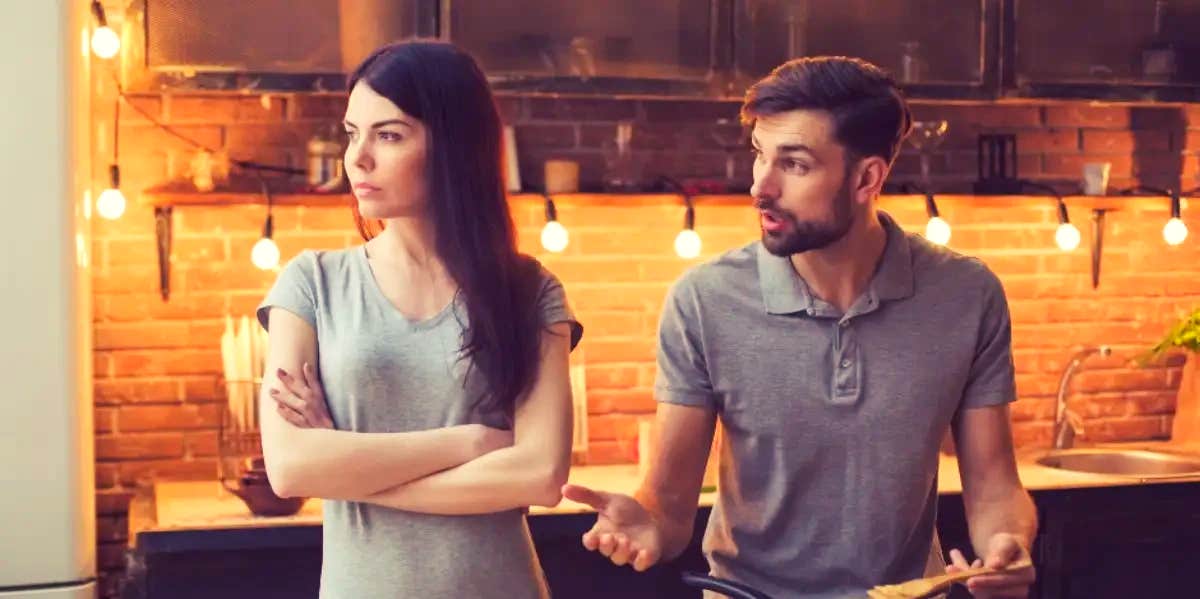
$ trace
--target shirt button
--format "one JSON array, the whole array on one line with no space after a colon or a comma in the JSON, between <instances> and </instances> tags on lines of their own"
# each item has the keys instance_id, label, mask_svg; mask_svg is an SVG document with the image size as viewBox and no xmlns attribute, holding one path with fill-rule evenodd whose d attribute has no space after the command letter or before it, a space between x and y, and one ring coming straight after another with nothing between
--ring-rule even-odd
<instances>
[{"instance_id":1,"label":"shirt button","mask_svg":"<svg viewBox=\"0 0 1200 599\"><path fill-rule=\"evenodd\" d=\"M851 361L848 359L843 359L840 363L841 368L847 368L851 365Z\"/></svg>"}]
</instances>

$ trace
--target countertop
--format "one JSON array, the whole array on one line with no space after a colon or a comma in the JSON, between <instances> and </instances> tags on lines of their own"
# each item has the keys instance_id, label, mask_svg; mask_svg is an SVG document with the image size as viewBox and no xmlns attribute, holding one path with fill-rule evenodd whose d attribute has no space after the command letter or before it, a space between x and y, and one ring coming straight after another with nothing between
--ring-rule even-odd
<instances>
[{"instance_id":1,"label":"countertop","mask_svg":"<svg viewBox=\"0 0 1200 599\"><path fill-rule=\"evenodd\" d=\"M283 530L300 527L319 527L322 521L321 499L309 499L298 514L285 517L261 517L252 515L240 499L225 490L215 481L159 482L133 500L130 510L130 545L137 544L139 534L173 533L226 530L250 532L267 528ZM1091 474L1054 469L1036 464L1030 458L1033 452L1018 451L1018 473L1026 488L1032 492L1102 487L1172 483L1200 481L1200 477L1180 478L1146 481L1126 476ZM631 493L639 482L637 465L573 466L569 478L570 482L609 491ZM941 455L939 465L939 494L960 494L962 489L957 460L953 456ZM531 507L531 518L592 512L590 507L564 499L555 507ZM1200 453L1191 447L1182 448L1163 442L1111 445L1123 448L1160 450L1191 454ZM701 493L699 505L712 506L716 493Z\"/></svg>"}]
</instances>

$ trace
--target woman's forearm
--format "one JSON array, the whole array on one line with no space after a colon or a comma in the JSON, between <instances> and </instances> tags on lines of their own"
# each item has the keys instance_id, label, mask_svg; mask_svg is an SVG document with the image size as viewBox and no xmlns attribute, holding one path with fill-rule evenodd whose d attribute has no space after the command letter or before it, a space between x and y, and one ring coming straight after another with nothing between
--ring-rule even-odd
<instances>
[{"instance_id":1,"label":"woman's forearm","mask_svg":"<svg viewBox=\"0 0 1200 599\"><path fill-rule=\"evenodd\" d=\"M264 452L272 487L281 496L318 497L328 499L350 499L378 492L467 462L482 453L480 425L467 425L405 433L365 433L313 428L303 429L284 424L275 431L274 443L264 443Z\"/></svg>"},{"instance_id":2,"label":"woman's forearm","mask_svg":"<svg viewBox=\"0 0 1200 599\"><path fill-rule=\"evenodd\" d=\"M534 505L553 506L561 500L561 486L566 482L569 464L550 459L544 455L533 455L531 449L513 446L492 452L455 467L358 499L366 502L402 510L432 514L453 515L490 513Z\"/></svg>"}]
</instances>

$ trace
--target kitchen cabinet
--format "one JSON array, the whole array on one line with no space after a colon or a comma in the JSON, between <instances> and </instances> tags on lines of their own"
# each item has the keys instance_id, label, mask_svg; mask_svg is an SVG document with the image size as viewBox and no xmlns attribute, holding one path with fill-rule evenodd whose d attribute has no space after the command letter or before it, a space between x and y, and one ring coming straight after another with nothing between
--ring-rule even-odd
<instances>
[{"instance_id":1,"label":"kitchen cabinet","mask_svg":"<svg viewBox=\"0 0 1200 599\"><path fill-rule=\"evenodd\" d=\"M738 0L736 4L734 50L738 70L752 80L766 75L776 66L792 58L819 55L842 55L860 57L890 71L911 96L946 97L990 97L996 94L998 81L997 56L999 29L999 4L993 0L907 0L903 2L879 2L871 0L847 0L839 2L804 0Z\"/></svg>"},{"instance_id":2,"label":"kitchen cabinet","mask_svg":"<svg viewBox=\"0 0 1200 599\"><path fill-rule=\"evenodd\" d=\"M1039 535L1032 552L1039 578L1030 593L1030 599L1125 599L1133 597L1194 597L1195 573L1200 571L1200 482L1171 483L1038 491L1032 492L1039 516ZM961 495L942 495L939 504L938 528L944 549L970 547ZM965 599L971 596L961 587L956 587L949 599Z\"/></svg>"},{"instance_id":3,"label":"kitchen cabinet","mask_svg":"<svg viewBox=\"0 0 1200 599\"><path fill-rule=\"evenodd\" d=\"M1040 519L1039 536L1032 553L1040 576L1030 595L1032 599L1098 599L1138 597L1190 597L1186 591L1194 588L1194 573L1200 570L1200 481L1156 484L1039 490L1033 492ZM321 533L319 523L273 527L159 531L139 535L129 553L124 599L198 599L218 596L229 599L300 598L317 596L321 555ZM710 508L699 508L692 544L678 560L641 573L609 565L605 558L581 548L580 535L594 523L593 513L530 515L529 526L549 584L555 596L582 599L621 597L625 599L696 599L701 595L679 583L680 570L706 570L700 544ZM947 492L939 497L938 531L944 549L970 548L961 495ZM951 599L970 597L961 587L955 587Z\"/></svg>"},{"instance_id":4,"label":"kitchen cabinet","mask_svg":"<svg viewBox=\"0 0 1200 599\"><path fill-rule=\"evenodd\" d=\"M1093 0L1084 12L1074 0L1010 0L1015 4L1011 27L1015 93L1022 96L1168 100L1195 101L1200 90L1200 46L1194 34L1200 27L1200 0Z\"/></svg>"}]
</instances>

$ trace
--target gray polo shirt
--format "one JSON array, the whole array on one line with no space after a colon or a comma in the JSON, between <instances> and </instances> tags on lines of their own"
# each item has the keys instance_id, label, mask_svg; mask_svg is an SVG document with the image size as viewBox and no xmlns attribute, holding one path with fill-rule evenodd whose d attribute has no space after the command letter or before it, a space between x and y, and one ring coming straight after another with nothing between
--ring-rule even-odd
<instances>
[{"instance_id":1,"label":"gray polo shirt","mask_svg":"<svg viewBox=\"0 0 1200 599\"><path fill-rule=\"evenodd\" d=\"M905 233L887 214L878 216L887 233L886 249L866 291L845 314L813 295L788 258L773 256L758 241L690 270L671 288L660 323L656 394L659 401L715 409L724 428L719 471L719 492L702 545L715 575L745 582L777 598L862 597L870 586L923 576L934 535L939 445L947 428L962 409L1007 403L1015 399L1008 307L999 280L983 263Z\"/></svg>"}]
</instances>

